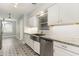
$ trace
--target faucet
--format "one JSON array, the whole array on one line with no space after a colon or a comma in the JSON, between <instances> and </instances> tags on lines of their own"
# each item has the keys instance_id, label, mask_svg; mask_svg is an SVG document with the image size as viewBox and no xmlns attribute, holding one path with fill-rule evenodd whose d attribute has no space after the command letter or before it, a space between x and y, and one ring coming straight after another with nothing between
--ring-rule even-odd
<instances>
[{"instance_id":1,"label":"faucet","mask_svg":"<svg viewBox=\"0 0 79 59\"><path fill-rule=\"evenodd\" d=\"M41 34L43 34L43 31L41 31Z\"/></svg>"}]
</instances>

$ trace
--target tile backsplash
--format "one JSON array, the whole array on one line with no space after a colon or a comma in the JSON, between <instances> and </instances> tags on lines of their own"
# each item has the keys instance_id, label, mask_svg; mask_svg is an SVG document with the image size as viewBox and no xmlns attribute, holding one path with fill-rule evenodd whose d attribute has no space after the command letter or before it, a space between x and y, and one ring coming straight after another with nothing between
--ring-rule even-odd
<instances>
[{"instance_id":1,"label":"tile backsplash","mask_svg":"<svg viewBox=\"0 0 79 59\"><path fill-rule=\"evenodd\" d=\"M51 26L49 32L48 31L48 36L52 38L65 40L75 39L79 39L79 25L66 25L62 26Z\"/></svg>"}]
</instances>

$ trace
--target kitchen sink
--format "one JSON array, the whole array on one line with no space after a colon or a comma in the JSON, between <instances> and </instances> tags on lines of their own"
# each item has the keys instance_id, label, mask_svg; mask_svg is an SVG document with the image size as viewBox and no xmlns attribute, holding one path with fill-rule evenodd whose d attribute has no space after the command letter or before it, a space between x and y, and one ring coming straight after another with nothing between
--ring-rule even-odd
<instances>
[{"instance_id":1,"label":"kitchen sink","mask_svg":"<svg viewBox=\"0 0 79 59\"><path fill-rule=\"evenodd\" d=\"M39 38L40 36L44 36L46 34L34 34L30 36L31 39L35 41L40 42ZM34 37L34 35L35 35L35 36Z\"/></svg>"},{"instance_id":2,"label":"kitchen sink","mask_svg":"<svg viewBox=\"0 0 79 59\"><path fill-rule=\"evenodd\" d=\"M39 36L44 36L46 34L33 34Z\"/></svg>"}]
</instances>

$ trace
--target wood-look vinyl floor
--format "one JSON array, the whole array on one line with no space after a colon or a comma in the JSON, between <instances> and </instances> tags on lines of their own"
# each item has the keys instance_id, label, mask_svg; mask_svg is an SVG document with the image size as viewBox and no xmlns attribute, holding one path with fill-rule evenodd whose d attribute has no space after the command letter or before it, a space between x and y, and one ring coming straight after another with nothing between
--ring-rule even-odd
<instances>
[{"instance_id":1,"label":"wood-look vinyl floor","mask_svg":"<svg viewBox=\"0 0 79 59\"><path fill-rule=\"evenodd\" d=\"M2 40L2 49L0 51L0 56L38 56L35 52L26 45L21 42L20 40L12 38L6 38Z\"/></svg>"}]
</instances>

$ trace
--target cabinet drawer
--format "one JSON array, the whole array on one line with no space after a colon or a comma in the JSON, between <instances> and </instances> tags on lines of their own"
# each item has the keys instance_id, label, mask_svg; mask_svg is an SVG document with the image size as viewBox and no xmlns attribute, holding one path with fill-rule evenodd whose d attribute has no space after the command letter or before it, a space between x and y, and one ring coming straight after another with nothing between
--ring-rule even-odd
<instances>
[{"instance_id":1,"label":"cabinet drawer","mask_svg":"<svg viewBox=\"0 0 79 59\"><path fill-rule=\"evenodd\" d=\"M58 47L54 47L54 50L53 55L56 56L71 56L71 54L70 54L66 51Z\"/></svg>"},{"instance_id":2,"label":"cabinet drawer","mask_svg":"<svg viewBox=\"0 0 79 59\"><path fill-rule=\"evenodd\" d=\"M68 45L67 46L66 44L67 48L65 48L73 53L78 54L79 56L79 47L72 46Z\"/></svg>"},{"instance_id":3,"label":"cabinet drawer","mask_svg":"<svg viewBox=\"0 0 79 59\"><path fill-rule=\"evenodd\" d=\"M53 55L56 56L77 56L79 54L75 54L68 51L60 47L56 46L56 48L54 45L54 50Z\"/></svg>"},{"instance_id":4,"label":"cabinet drawer","mask_svg":"<svg viewBox=\"0 0 79 59\"><path fill-rule=\"evenodd\" d=\"M59 46L60 47L67 48L67 45L62 43L56 42L54 42L54 46Z\"/></svg>"},{"instance_id":5,"label":"cabinet drawer","mask_svg":"<svg viewBox=\"0 0 79 59\"><path fill-rule=\"evenodd\" d=\"M79 47L71 46L72 45L63 44L58 42L54 42L54 46L57 46L70 52L74 54L79 55Z\"/></svg>"}]
</instances>

